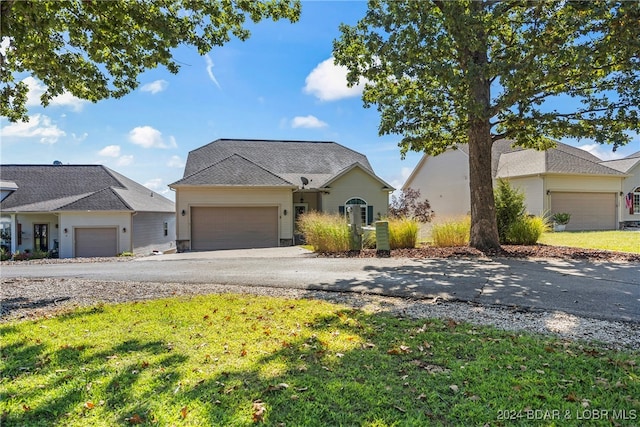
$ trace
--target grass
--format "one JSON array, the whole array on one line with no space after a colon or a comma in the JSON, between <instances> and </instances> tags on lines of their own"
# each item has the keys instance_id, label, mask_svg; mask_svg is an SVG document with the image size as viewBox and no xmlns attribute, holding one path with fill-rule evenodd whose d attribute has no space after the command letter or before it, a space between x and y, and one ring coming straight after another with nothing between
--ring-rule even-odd
<instances>
[{"instance_id":1,"label":"grass","mask_svg":"<svg viewBox=\"0 0 640 427\"><path fill-rule=\"evenodd\" d=\"M348 251L350 248L350 234L348 225L344 216L337 214L330 214L313 211L303 214L298 221L298 225L305 238L306 244L312 246L314 251L321 252L337 252Z\"/></svg>"},{"instance_id":2,"label":"grass","mask_svg":"<svg viewBox=\"0 0 640 427\"><path fill-rule=\"evenodd\" d=\"M80 309L54 318L2 324L1 394L0 409L2 426L46 426L213 425L246 426L255 424L320 426L333 425L388 426L441 425L583 425L585 417L608 410L608 417L588 421L589 425L611 425L612 410L617 412L616 425L635 425L640 417L640 353L608 350L589 344L573 344L546 336L506 332L449 321L400 319L386 314L375 314L325 302L228 295L168 299Z\"/></svg>"},{"instance_id":3,"label":"grass","mask_svg":"<svg viewBox=\"0 0 640 427\"><path fill-rule=\"evenodd\" d=\"M569 232L552 232L544 233L539 240L539 243L549 245L575 247L589 249L597 249L618 251L636 253L640 253L640 232L628 231L601 231Z\"/></svg>"},{"instance_id":4,"label":"grass","mask_svg":"<svg viewBox=\"0 0 640 427\"><path fill-rule=\"evenodd\" d=\"M438 223L434 223L431 228L431 245L438 247L444 247L465 246L469 245L471 221L469 216L461 219L453 219Z\"/></svg>"},{"instance_id":5,"label":"grass","mask_svg":"<svg viewBox=\"0 0 640 427\"><path fill-rule=\"evenodd\" d=\"M416 247L418 237L419 225L416 220L407 218L388 219L389 229L389 244L391 249L410 248Z\"/></svg>"}]
</instances>

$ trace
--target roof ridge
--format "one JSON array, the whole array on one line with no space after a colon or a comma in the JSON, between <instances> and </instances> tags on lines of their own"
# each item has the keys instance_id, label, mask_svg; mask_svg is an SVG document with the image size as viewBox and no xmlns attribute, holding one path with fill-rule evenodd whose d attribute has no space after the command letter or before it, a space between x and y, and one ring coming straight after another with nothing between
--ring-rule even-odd
<instances>
[{"instance_id":1,"label":"roof ridge","mask_svg":"<svg viewBox=\"0 0 640 427\"><path fill-rule=\"evenodd\" d=\"M598 162L594 161L590 159L579 156L570 152L566 150L559 149L556 145L556 149L567 155L577 158L598 166L603 167L620 175L620 171L601 164L602 160ZM587 151L576 147L572 147L578 149L590 154L592 154ZM557 143L564 146L568 145L563 143L559 142ZM545 164L548 160L548 156L545 156ZM545 150L546 155L549 150ZM596 158L598 157L594 155Z\"/></svg>"},{"instance_id":2,"label":"roof ridge","mask_svg":"<svg viewBox=\"0 0 640 427\"><path fill-rule=\"evenodd\" d=\"M74 204L98 194L108 190L113 194L128 208L133 211L134 209L115 191L114 191L113 187L110 186L90 193L86 193L84 196L77 199L73 201L59 207L55 210L59 210L72 204ZM127 187L122 187L125 188Z\"/></svg>"}]
</instances>

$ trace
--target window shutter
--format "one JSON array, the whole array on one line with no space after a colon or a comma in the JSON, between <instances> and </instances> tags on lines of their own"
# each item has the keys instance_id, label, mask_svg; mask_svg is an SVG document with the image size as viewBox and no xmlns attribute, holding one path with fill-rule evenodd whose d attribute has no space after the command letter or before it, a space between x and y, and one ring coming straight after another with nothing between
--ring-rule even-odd
<instances>
[{"instance_id":1,"label":"window shutter","mask_svg":"<svg viewBox=\"0 0 640 427\"><path fill-rule=\"evenodd\" d=\"M373 206L369 205L368 207L367 205L367 224L370 225L373 221L374 220L373 215Z\"/></svg>"},{"instance_id":2,"label":"window shutter","mask_svg":"<svg viewBox=\"0 0 640 427\"><path fill-rule=\"evenodd\" d=\"M338 207L339 213L340 215L344 215L345 213L345 206L340 206Z\"/></svg>"}]
</instances>

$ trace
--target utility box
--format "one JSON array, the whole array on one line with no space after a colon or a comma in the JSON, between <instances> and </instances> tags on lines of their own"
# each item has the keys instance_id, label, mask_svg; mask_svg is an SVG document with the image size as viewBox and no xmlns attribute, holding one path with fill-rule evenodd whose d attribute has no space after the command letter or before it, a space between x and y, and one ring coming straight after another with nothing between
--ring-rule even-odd
<instances>
[{"instance_id":1,"label":"utility box","mask_svg":"<svg viewBox=\"0 0 640 427\"><path fill-rule=\"evenodd\" d=\"M375 221L376 237L376 250L379 255L389 255L390 251L389 226L388 221Z\"/></svg>"}]
</instances>

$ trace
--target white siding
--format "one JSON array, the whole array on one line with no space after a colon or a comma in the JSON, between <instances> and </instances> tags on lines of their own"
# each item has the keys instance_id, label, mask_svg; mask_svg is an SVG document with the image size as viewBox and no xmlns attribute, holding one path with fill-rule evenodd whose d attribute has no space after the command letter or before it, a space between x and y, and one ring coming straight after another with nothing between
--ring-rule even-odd
<instances>
[{"instance_id":1,"label":"white siding","mask_svg":"<svg viewBox=\"0 0 640 427\"><path fill-rule=\"evenodd\" d=\"M405 184L403 188L409 187L420 191L421 198L428 200L435 214L437 220L467 215L470 211L470 197L468 163L468 156L460 150L450 150L435 157L425 156L416 167L414 173Z\"/></svg>"},{"instance_id":2,"label":"white siding","mask_svg":"<svg viewBox=\"0 0 640 427\"><path fill-rule=\"evenodd\" d=\"M75 256L73 252L74 244L74 229L77 227L117 227L118 253L132 251L132 245L131 239L132 235L132 221L130 212L100 213L85 212L69 213L60 213L59 219L60 249L59 257L64 258L70 258Z\"/></svg>"},{"instance_id":3,"label":"white siding","mask_svg":"<svg viewBox=\"0 0 640 427\"><path fill-rule=\"evenodd\" d=\"M35 214L16 214L16 224L10 226L16 226L16 233L17 231L17 224L21 224L21 239L16 234L16 242L12 242L16 250L22 252L26 250L34 251L34 224L47 224L49 233L48 240L49 250L54 249L55 241L60 239L60 230L59 221L57 215L49 214L33 213ZM20 239L22 244L17 244ZM59 228L55 228L57 224Z\"/></svg>"},{"instance_id":4,"label":"white siding","mask_svg":"<svg viewBox=\"0 0 640 427\"><path fill-rule=\"evenodd\" d=\"M640 187L640 162L637 165L627 172L632 176L627 177L622 184L622 190L623 196L621 196L619 201L621 208L621 216L620 221L640 221L640 214L631 214L626 206L625 201L625 197L629 192L633 192L634 188Z\"/></svg>"},{"instance_id":5,"label":"white siding","mask_svg":"<svg viewBox=\"0 0 640 427\"><path fill-rule=\"evenodd\" d=\"M175 249L175 241L176 237L175 228L175 213L139 212L133 216L133 252L137 255L148 255L155 251L163 252ZM164 224L167 223L167 235L164 234Z\"/></svg>"},{"instance_id":6,"label":"white siding","mask_svg":"<svg viewBox=\"0 0 640 427\"><path fill-rule=\"evenodd\" d=\"M544 180L540 177L528 177L526 178L511 178L509 181L513 187L520 189L525 195L525 202L527 213L540 216L545 214L544 201Z\"/></svg>"}]
</instances>

